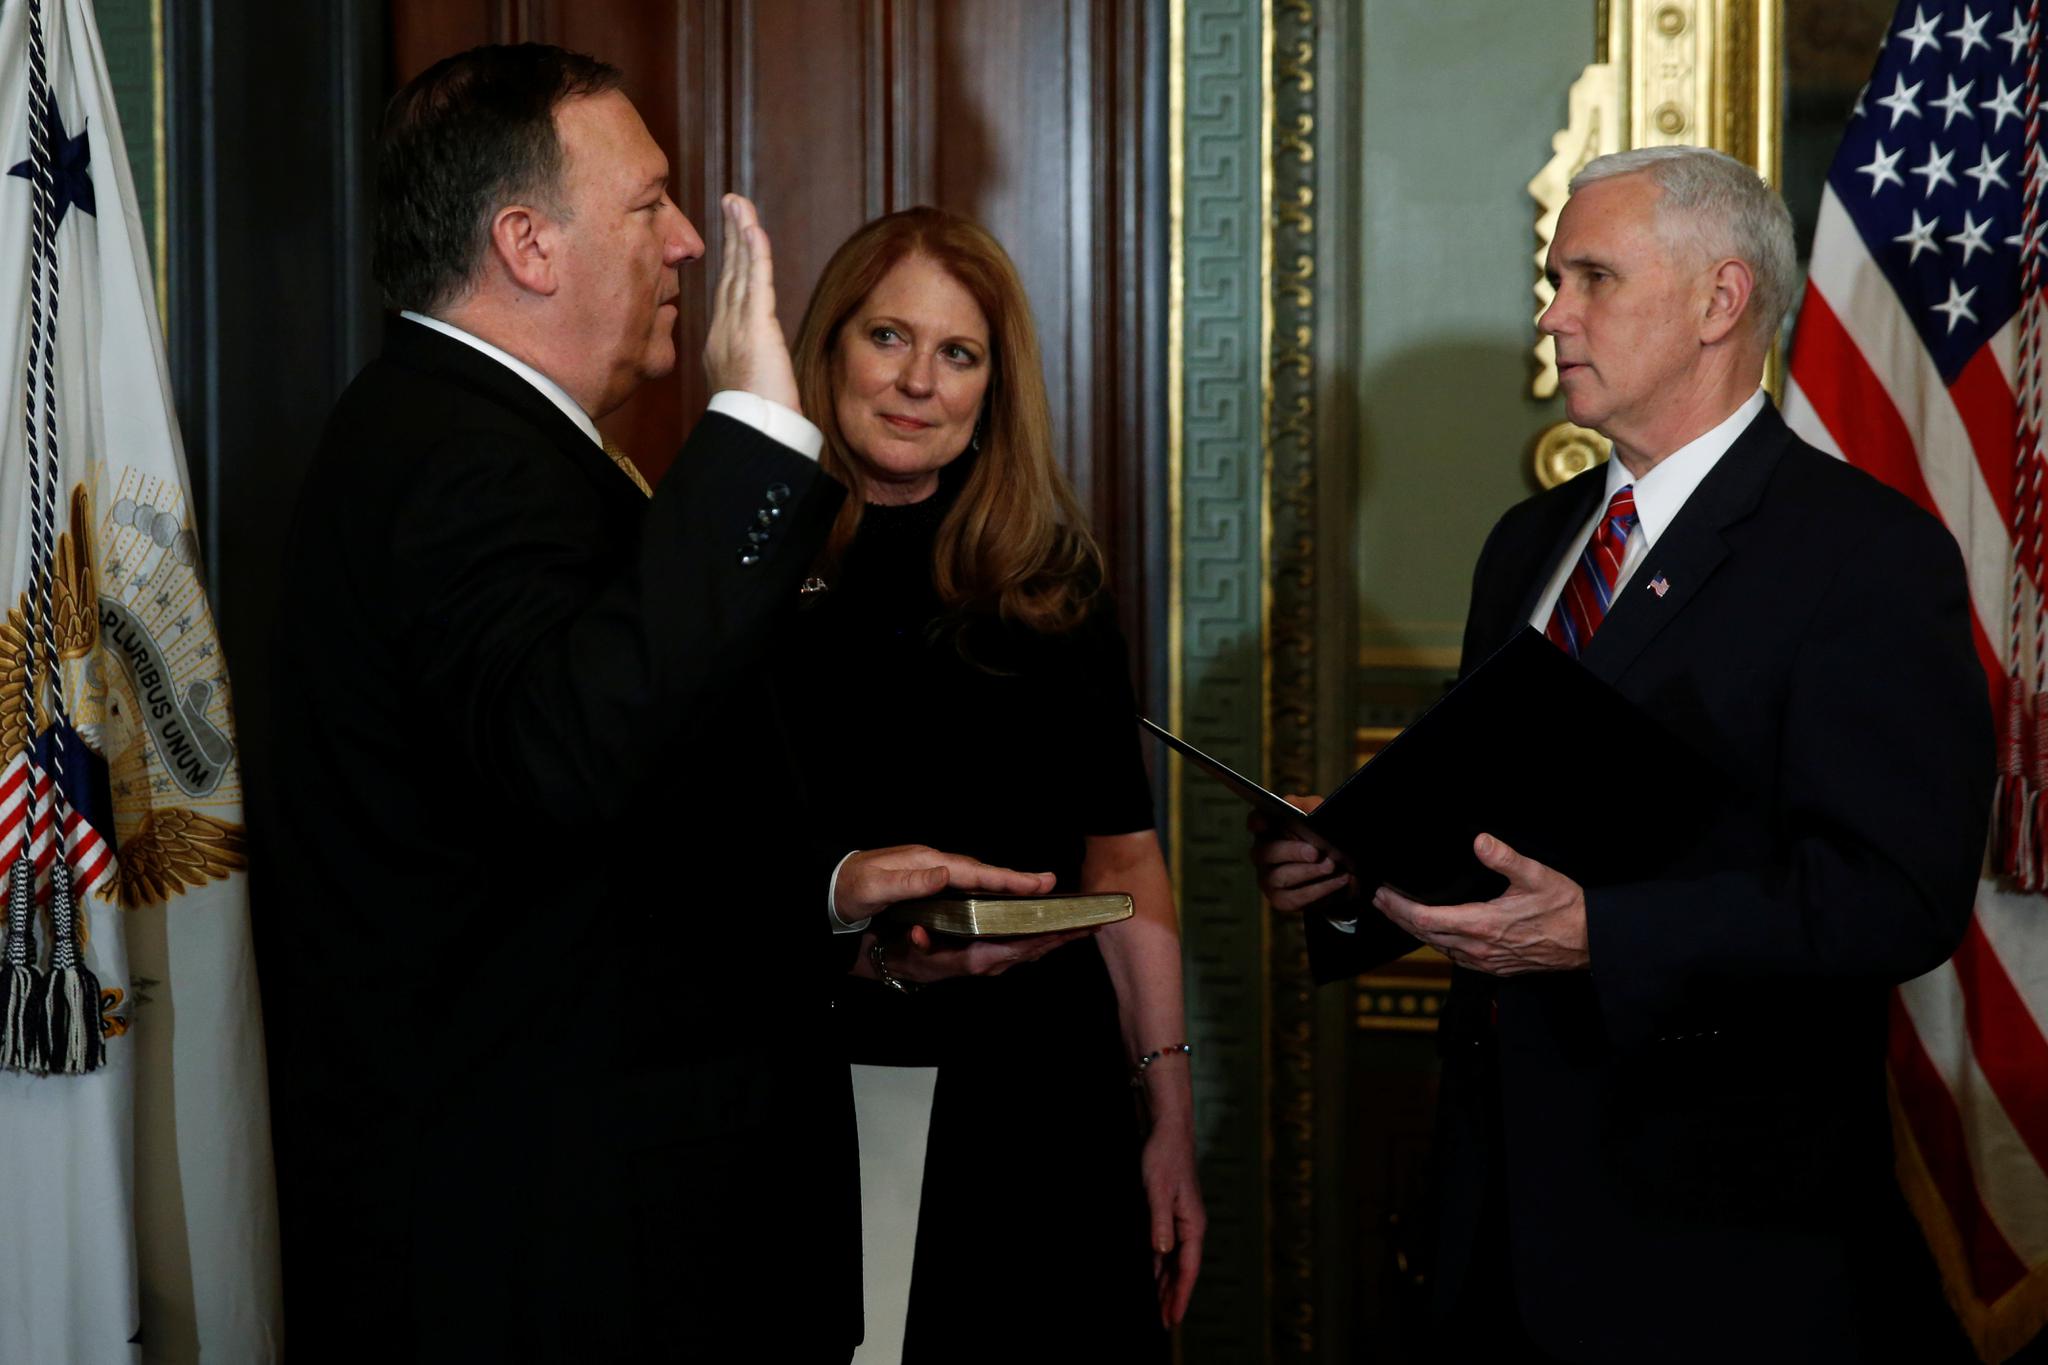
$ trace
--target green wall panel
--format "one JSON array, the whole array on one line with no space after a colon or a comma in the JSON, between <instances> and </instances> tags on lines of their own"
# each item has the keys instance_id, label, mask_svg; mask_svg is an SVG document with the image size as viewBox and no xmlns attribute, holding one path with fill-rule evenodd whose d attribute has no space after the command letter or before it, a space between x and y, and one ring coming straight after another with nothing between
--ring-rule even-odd
<instances>
[{"instance_id":1,"label":"green wall panel","mask_svg":"<svg viewBox=\"0 0 2048 1365\"><path fill-rule=\"evenodd\" d=\"M1564 124L1567 88L1595 55L1596 5L1558 0L1446 4L1438 0L1366 0L1360 124L1347 138L1362 163L1362 345L1356 376L1360 430L1355 528L1361 649L1455 648L1468 599L1470 568L1487 531L1504 508L1534 490L1526 468L1535 433L1562 417L1561 404L1530 399L1536 207L1525 186L1551 155L1551 136ZM1327 139L1325 155L1347 151Z\"/></svg>"},{"instance_id":2,"label":"green wall panel","mask_svg":"<svg viewBox=\"0 0 2048 1365\"><path fill-rule=\"evenodd\" d=\"M1261 551L1262 444L1261 252L1262 38L1259 8L1228 0L1189 0L1185 7L1182 460L1180 543L1182 566L1182 728L1196 744L1250 773L1260 771L1262 722ZM1260 904L1244 863L1243 807L1222 788L1184 771L1181 792L1180 888L1202 1177L1211 1220L1202 1278L1184 1339L1186 1361L1252 1361L1263 1353L1265 1261L1263 947Z\"/></svg>"},{"instance_id":3,"label":"green wall panel","mask_svg":"<svg viewBox=\"0 0 2048 1365\"><path fill-rule=\"evenodd\" d=\"M160 270L162 263L153 260L157 249L156 121L157 113L156 23L161 0L98 0L95 11L138 202L153 267Z\"/></svg>"}]
</instances>

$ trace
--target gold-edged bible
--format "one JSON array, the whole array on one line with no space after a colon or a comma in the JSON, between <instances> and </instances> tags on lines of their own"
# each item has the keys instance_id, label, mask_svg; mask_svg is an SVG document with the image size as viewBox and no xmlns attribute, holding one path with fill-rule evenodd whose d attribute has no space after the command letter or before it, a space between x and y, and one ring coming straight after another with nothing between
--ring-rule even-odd
<instances>
[{"instance_id":1,"label":"gold-edged bible","mask_svg":"<svg viewBox=\"0 0 2048 1365\"><path fill-rule=\"evenodd\" d=\"M1127 919L1133 914L1132 898L1126 893L1075 893L1020 897L962 893L901 902L888 912L897 923L921 925L935 932L977 937L1029 935L1105 925Z\"/></svg>"}]
</instances>

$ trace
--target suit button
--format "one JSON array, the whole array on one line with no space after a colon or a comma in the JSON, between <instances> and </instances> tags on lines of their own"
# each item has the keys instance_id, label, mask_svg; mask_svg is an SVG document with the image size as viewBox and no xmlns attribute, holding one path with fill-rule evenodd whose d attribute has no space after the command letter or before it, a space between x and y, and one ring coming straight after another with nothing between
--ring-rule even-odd
<instances>
[{"instance_id":1,"label":"suit button","mask_svg":"<svg viewBox=\"0 0 2048 1365\"><path fill-rule=\"evenodd\" d=\"M770 485L765 494L765 500L772 507L778 506L789 498L790 490L786 484L778 482Z\"/></svg>"},{"instance_id":2,"label":"suit button","mask_svg":"<svg viewBox=\"0 0 2048 1365\"><path fill-rule=\"evenodd\" d=\"M753 566L761 562L761 556L756 550L749 549L740 551L738 558L739 565L744 568Z\"/></svg>"}]
</instances>

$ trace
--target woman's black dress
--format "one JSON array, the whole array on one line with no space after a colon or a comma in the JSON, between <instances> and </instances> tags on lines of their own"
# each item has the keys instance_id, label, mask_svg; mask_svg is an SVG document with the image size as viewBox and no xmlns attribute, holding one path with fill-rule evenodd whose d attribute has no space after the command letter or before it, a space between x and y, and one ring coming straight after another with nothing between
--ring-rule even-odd
<instances>
[{"instance_id":1,"label":"woman's black dress","mask_svg":"<svg viewBox=\"0 0 2048 1365\"><path fill-rule=\"evenodd\" d=\"M937 1066L903 1361L1165 1360L1169 1341L1159 1326L1139 1162L1140 1133L1111 983L1095 942L1082 941L997 977L938 982L907 998L872 981L847 978L835 1003L842 1044L853 1062ZM922 843L1025 871L1055 871L1059 889L1077 889L1086 837L1151 829L1154 814L1138 744L1124 641L1107 609L1069 636L1043 637L987 618L947 631L931 576L933 543L955 480L935 497L907 507L870 506L837 575L804 613L780 688L808 805L824 830L853 848Z\"/></svg>"}]
</instances>

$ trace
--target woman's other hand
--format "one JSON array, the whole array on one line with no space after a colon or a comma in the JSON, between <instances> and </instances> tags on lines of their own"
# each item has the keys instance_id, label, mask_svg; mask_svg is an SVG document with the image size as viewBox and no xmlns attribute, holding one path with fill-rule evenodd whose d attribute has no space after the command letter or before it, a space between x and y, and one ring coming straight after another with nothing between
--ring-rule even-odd
<instances>
[{"instance_id":1,"label":"woman's other hand","mask_svg":"<svg viewBox=\"0 0 2048 1365\"><path fill-rule=\"evenodd\" d=\"M1141 1155L1141 1170L1149 1211L1155 1282L1162 1325L1170 1329L1183 1320L1200 1271L1207 1217L1198 1181L1191 1107L1172 1099L1187 1094L1186 1085L1148 1086L1145 1093L1152 1122ZM1169 1054L1145 1069L1147 1074L1162 1067L1187 1066L1187 1056Z\"/></svg>"}]
</instances>

